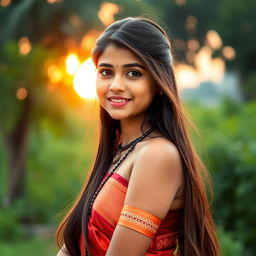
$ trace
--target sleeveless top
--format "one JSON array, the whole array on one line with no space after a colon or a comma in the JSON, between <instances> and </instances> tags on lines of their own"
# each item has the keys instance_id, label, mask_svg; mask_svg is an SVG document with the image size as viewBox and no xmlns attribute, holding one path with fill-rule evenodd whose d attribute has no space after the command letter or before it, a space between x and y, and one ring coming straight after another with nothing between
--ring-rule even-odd
<instances>
[{"instance_id":1,"label":"sleeveless top","mask_svg":"<svg viewBox=\"0 0 256 256\"><path fill-rule=\"evenodd\" d=\"M88 232L89 248L92 256L104 256L106 253L108 248L114 231L119 219L122 208L123 207L129 181L117 173L113 173L104 185L93 203L91 214L88 225ZM146 250L145 256L156 255L161 256L180 255L179 250L178 237L183 219L184 213L183 209L169 211L161 223L147 251ZM81 256L85 256L85 243L81 234L79 243L80 245Z\"/></svg>"}]
</instances>

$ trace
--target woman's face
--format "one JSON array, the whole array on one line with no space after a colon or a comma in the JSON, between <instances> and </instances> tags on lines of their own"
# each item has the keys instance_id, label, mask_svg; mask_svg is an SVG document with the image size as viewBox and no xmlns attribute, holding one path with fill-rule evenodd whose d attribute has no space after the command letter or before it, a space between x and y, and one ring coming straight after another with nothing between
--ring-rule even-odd
<instances>
[{"instance_id":1,"label":"woman's face","mask_svg":"<svg viewBox=\"0 0 256 256\"><path fill-rule=\"evenodd\" d=\"M97 93L101 105L110 115L114 119L118 120L129 119L133 120L134 119L143 118L147 109L150 105L156 92L156 87L150 74L140 59L131 51L127 49L118 47L110 43L106 48L98 60L96 84Z\"/></svg>"}]
</instances>

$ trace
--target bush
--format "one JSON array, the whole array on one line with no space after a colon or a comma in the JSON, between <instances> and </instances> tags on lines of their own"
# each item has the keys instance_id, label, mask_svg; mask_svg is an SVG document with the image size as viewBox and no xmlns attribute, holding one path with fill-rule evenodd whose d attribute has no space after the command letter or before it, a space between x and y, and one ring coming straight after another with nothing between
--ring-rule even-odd
<instances>
[{"instance_id":1,"label":"bush","mask_svg":"<svg viewBox=\"0 0 256 256\"><path fill-rule=\"evenodd\" d=\"M195 121L201 129L202 138L204 139L203 143L197 143L197 147L207 148L208 157L204 157L206 163L214 178L215 190L216 197L214 206L216 214L216 222L226 230L233 233L234 238L242 242L245 248L243 255L256 255L256 249L255 242L256 236L255 228L256 224L256 206L254 202L254 198L256 183L256 121L255 117L256 109L256 103L244 104L235 103L225 100L222 105L208 109L202 106L197 106L193 109L192 116L195 117Z\"/></svg>"},{"instance_id":2,"label":"bush","mask_svg":"<svg viewBox=\"0 0 256 256\"><path fill-rule=\"evenodd\" d=\"M21 239L24 235L24 233L22 227L21 227L19 222L21 217L24 213L23 201L17 201L13 207L11 208L0 208L0 240L7 241L13 241L19 239Z\"/></svg>"},{"instance_id":3,"label":"bush","mask_svg":"<svg viewBox=\"0 0 256 256\"><path fill-rule=\"evenodd\" d=\"M242 243L234 239L233 235L230 233L224 231L222 227L221 226L218 230L218 236L220 243L221 248L222 256L239 256L243 255L243 247Z\"/></svg>"}]
</instances>

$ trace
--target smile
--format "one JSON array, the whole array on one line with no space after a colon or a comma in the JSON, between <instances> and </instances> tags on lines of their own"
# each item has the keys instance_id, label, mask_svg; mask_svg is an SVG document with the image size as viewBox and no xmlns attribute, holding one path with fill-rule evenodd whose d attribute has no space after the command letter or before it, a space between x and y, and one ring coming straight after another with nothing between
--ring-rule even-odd
<instances>
[{"instance_id":1,"label":"smile","mask_svg":"<svg viewBox=\"0 0 256 256\"><path fill-rule=\"evenodd\" d=\"M110 99L110 101L115 102L125 102L130 100L120 99Z\"/></svg>"},{"instance_id":2,"label":"smile","mask_svg":"<svg viewBox=\"0 0 256 256\"><path fill-rule=\"evenodd\" d=\"M127 104L130 100L128 99L109 99L111 106L116 107L121 107Z\"/></svg>"}]
</instances>

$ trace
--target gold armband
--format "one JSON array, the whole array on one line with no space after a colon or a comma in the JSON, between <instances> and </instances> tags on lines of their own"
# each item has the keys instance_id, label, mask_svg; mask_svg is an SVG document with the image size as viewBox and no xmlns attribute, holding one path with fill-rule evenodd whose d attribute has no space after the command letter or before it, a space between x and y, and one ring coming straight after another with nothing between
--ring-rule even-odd
<instances>
[{"instance_id":1,"label":"gold armband","mask_svg":"<svg viewBox=\"0 0 256 256\"><path fill-rule=\"evenodd\" d=\"M122 209L118 223L120 225L125 226L145 235L151 238L153 238L161 222L161 219L152 214L148 212L132 206L126 205L124 205Z\"/></svg>"}]
</instances>

